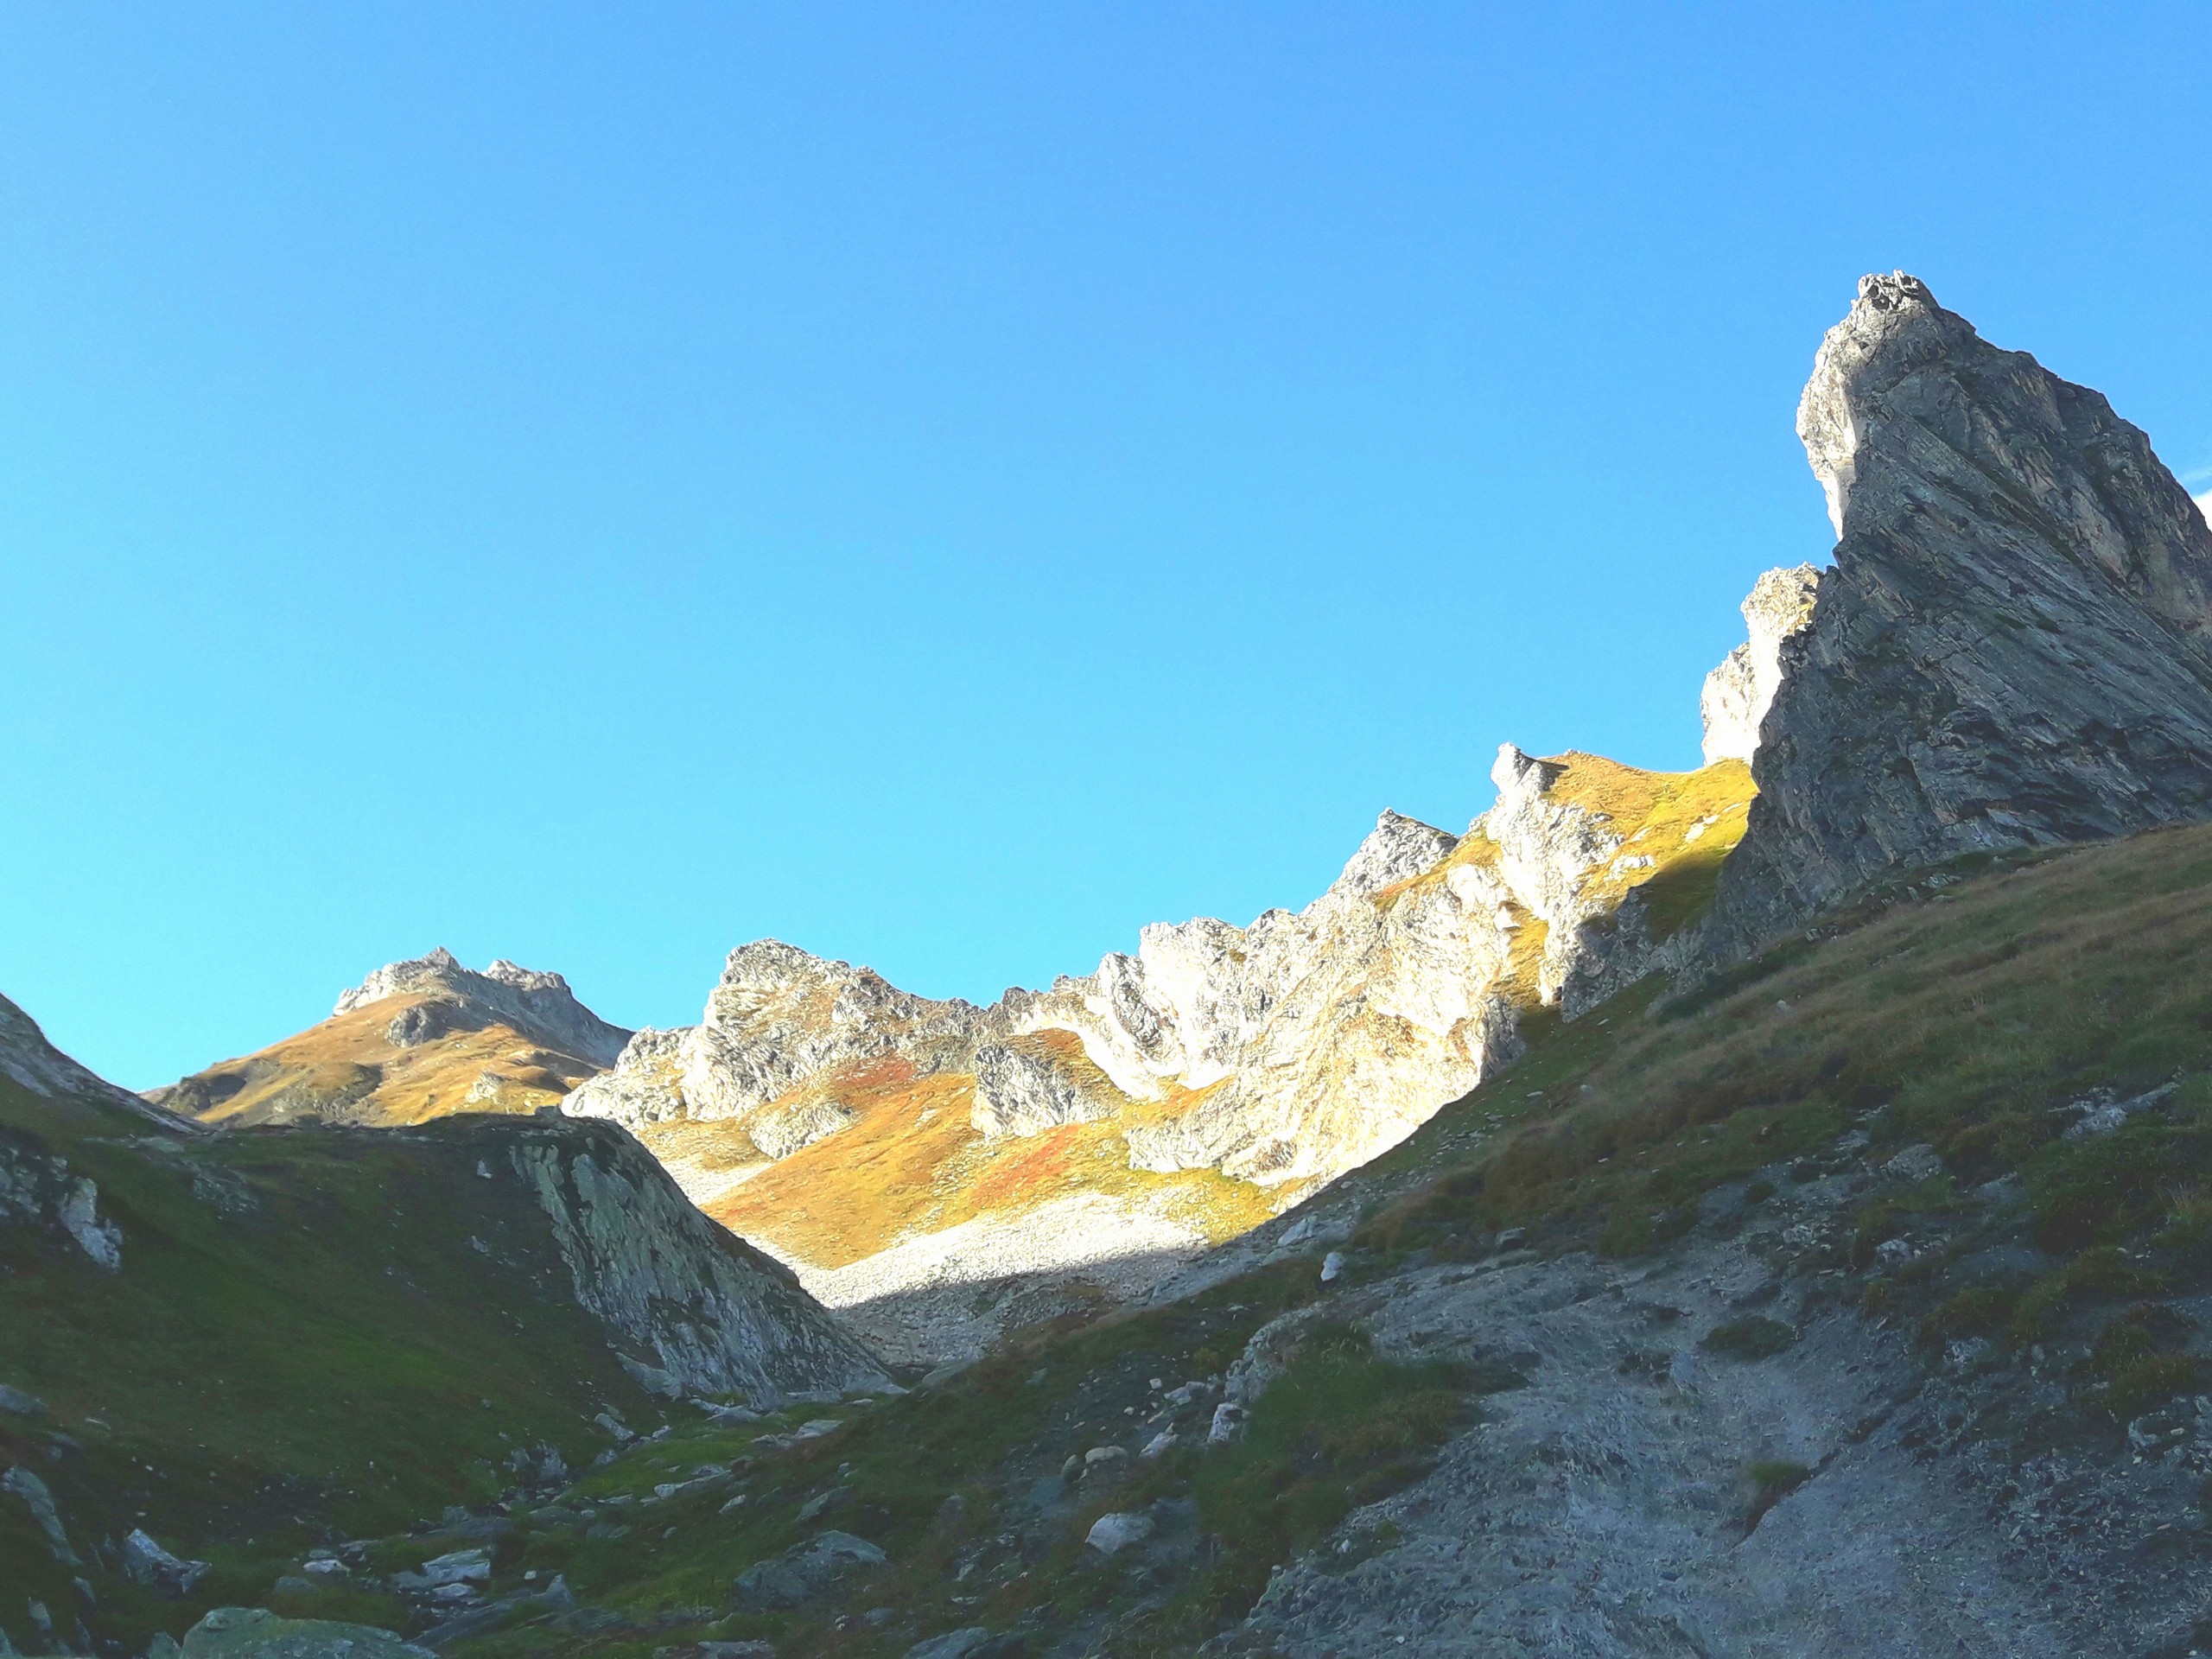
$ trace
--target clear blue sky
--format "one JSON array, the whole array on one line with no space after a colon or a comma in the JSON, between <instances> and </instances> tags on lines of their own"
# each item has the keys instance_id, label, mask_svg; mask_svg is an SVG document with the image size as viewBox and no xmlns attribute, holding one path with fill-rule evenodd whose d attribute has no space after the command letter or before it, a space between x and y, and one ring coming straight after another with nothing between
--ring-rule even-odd
<instances>
[{"instance_id":1,"label":"clear blue sky","mask_svg":"<svg viewBox=\"0 0 2212 1659\"><path fill-rule=\"evenodd\" d=\"M596 6L0 8L0 984L72 1052L143 1087L309 1024L371 967L435 946L562 969L598 1010L626 1024L694 1020L728 948L762 934L872 964L912 989L975 998L1089 968L1147 921L1306 902L1387 805L1458 829L1486 804L1495 745L1592 748L1649 766L1694 765L1698 680L1738 635L1735 604L1759 569L1826 555L1830 536L1791 421L1815 346L1867 269L1910 268L1992 337L2106 391L2200 489L2212 480L2212 33L2202 8L1188 6Z\"/></svg>"}]
</instances>

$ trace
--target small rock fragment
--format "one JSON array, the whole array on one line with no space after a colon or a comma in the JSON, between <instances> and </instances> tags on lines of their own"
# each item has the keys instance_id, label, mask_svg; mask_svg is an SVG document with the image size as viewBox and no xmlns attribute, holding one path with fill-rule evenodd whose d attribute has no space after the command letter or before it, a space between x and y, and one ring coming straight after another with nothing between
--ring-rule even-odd
<instances>
[{"instance_id":1,"label":"small rock fragment","mask_svg":"<svg viewBox=\"0 0 2212 1659\"><path fill-rule=\"evenodd\" d=\"M164 1595L180 1598L188 1595L202 1577L212 1569L209 1562L181 1560L161 1546L143 1529L133 1529L124 1541L121 1552L123 1571L131 1581ZM310 1572L319 1567L345 1572L342 1562L309 1563Z\"/></svg>"},{"instance_id":2,"label":"small rock fragment","mask_svg":"<svg viewBox=\"0 0 2212 1659\"><path fill-rule=\"evenodd\" d=\"M904 1659L966 1659L989 1641L989 1632L982 1627L968 1627L943 1634L916 1643L906 1651Z\"/></svg>"},{"instance_id":3,"label":"small rock fragment","mask_svg":"<svg viewBox=\"0 0 2212 1659\"><path fill-rule=\"evenodd\" d=\"M41 1399L25 1391L0 1382L0 1412L27 1418L37 1417L44 1414L47 1408Z\"/></svg>"},{"instance_id":4,"label":"small rock fragment","mask_svg":"<svg viewBox=\"0 0 2212 1659\"><path fill-rule=\"evenodd\" d=\"M1085 1544L1109 1557L1130 1546L1142 1543L1152 1535L1155 1525L1149 1516L1137 1512L1111 1512L1099 1517L1086 1535Z\"/></svg>"}]
</instances>

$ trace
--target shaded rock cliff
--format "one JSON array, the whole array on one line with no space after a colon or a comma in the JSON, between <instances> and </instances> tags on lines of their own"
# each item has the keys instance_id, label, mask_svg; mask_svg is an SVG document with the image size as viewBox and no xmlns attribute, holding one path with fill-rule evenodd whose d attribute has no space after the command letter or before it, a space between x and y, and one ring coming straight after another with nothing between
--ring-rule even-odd
<instances>
[{"instance_id":1,"label":"shaded rock cliff","mask_svg":"<svg viewBox=\"0 0 2212 1659\"><path fill-rule=\"evenodd\" d=\"M1797 427L1840 538L1806 625L1780 645L1781 675L1751 766L1760 790L1744 842L1722 878L1707 949L1724 957L1796 925L1889 870L1999 849L2101 839L2212 812L2212 528L2139 430L2113 413L2105 397L1986 341L1913 277L1866 276L1848 316L1827 334L1800 406Z\"/></svg>"},{"instance_id":2,"label":"shaded rock cliff","mask_svg":"<svg viewBox=\"0 0 2212 1659\"><path fill-rule=\"evenodd\" d=\"M630 1137L611 1128L540 1121L515 1127L509 1161L535 1192L550 1221L580 1304L599 1317L616 1340L618 1358L643 1386L664 1395L738 1393L766 1408L792 1395L880 1387L888 1380L873 1355L825 1313L787 1269L743 1243L696 1209L654 1160Z\"/></svg>"}]
</instances>

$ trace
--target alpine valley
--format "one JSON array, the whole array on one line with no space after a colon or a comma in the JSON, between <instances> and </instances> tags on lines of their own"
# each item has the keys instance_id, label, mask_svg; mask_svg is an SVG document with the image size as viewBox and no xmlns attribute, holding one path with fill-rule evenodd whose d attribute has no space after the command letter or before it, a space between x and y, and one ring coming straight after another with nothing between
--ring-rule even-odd
<instances>
[{"instance_id":1,"label":"alpine valley","mask_svg":"<svg viewBox=\"0 0 2212 1659\"><path fill-rule=\"evenodd\" d=\"M1459 834L1385 810L1328 889L1297 910L1155 924L1089 972L981 1006L925 999L779 940L738 944L690 1027L624 1031L581 1005L560 975L432 954L376 969L314 1027L138 1097L53 1050L28 1014L0 1001L0 1655L961 1659L1167 1654L1676 1656L2190 1655L2212 1642L2212 527L2138 429L1896 275L1871 276L1819 349L1796 423L1838 537L1831 565L1769 570L1742 604L1746 636L1703 685L1704 766L1680 774L1499 748L1492 804Z\"/></svg>"}]
</instances>

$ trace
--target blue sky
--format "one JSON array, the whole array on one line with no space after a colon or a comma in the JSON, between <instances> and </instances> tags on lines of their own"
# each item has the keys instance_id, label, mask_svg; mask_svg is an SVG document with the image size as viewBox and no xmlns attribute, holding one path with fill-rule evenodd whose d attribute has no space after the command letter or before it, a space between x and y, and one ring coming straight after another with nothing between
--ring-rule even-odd
<instances>
[{"instance_id":1,"label":"blue sky","mask_svg":"<svg viewBox=\"0 0 2212 1659\"><path fill-rule=\"evenodd\" d=\"M627 1024L694 1019L727 949L762 934L872 964L912 989L976 998L1089 967L1150 920L1305 903L1388 805L1458 829L1485 805L1497 743L1694 765L1698 679L1738 636L1735 604L1761 568L1825 556L1830 537L1790 423L1814 349L1866 269L1910 268L1993 338L2107 391L2198 490L2212 487L2212 38L2201 8L1064 6L0 7L0 988L118 1081L145 1087L305 1026L372 966L435 946L561 969L603 1014Z\"/></svg>"}]
</instances>

